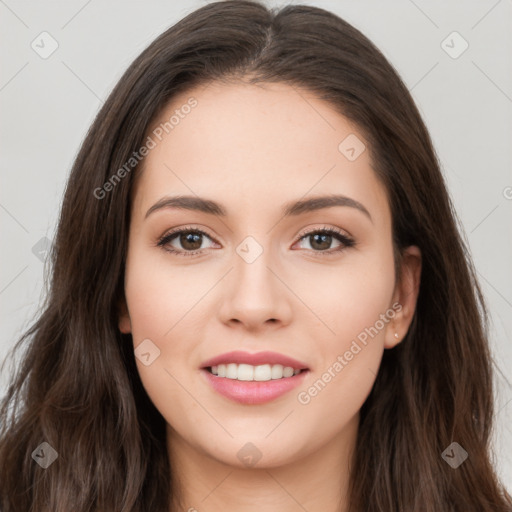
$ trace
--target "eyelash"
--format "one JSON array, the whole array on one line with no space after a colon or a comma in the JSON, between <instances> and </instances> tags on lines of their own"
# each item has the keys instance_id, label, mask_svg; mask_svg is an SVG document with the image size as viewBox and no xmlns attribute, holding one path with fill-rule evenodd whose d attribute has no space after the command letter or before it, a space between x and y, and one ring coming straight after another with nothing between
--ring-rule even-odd
<instances>
[{"instance_id":1,"label":"eyelash","mask_svg":"<svg viewBox=\"0 0 512 512\"><path fill-rule=\"evenodd\" d=\"M340 252L356 245L355 241L336 228L331 228L325 227L321 229L312 230L302 234L299 238L298 241L316 234L330 235L342 243L338 248L322 251L310 250L314 253L318 253L318 255L325 256ZM197 228L185 227L169 232L159 239L156 245L163 248L166 251L175 255L189 257L201 253L205 249L201 249L193 251L184 251L166 247L176 236L185 233L191 233L203 235L211 239L213 238L202 230Z\"/></svg>"}]
</instances>

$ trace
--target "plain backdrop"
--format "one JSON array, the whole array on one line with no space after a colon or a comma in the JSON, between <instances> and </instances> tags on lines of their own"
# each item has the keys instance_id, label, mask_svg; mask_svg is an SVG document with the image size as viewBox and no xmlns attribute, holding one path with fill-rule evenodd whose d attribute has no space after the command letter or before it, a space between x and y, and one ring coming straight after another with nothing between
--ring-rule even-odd
<instances>
[{"instance_id":1,"label":"plain backdrop","mask_svg":"<svg viewBox=\"0 0 512 512\"><path fill-rule=\"evenodd\" d=\"M86 0L31 2L16 0L0 0L1 67L0 72L0 145L1 149L0 224L1 246L0 285L1 317L0 362L30 322L44 293L45 252L54 235L57 217L67 176L82 139L106 97L131 61L158 35L188 13L205 4L205 0L185 1L115 1ZM430 1L397 0L382 2L378 0L313 1L304 2L333 11L367 35L393 64L409 88L430 131L456 209L492 315L491 346L496 364L496 426L494 444L498 471L508 489L512 489L512 255L512 57L512 0ZM0 375L0 395L6 391L7 374ZM285 2L267 2L272 6L282 6Z\"/></svg>"}]
</instances>

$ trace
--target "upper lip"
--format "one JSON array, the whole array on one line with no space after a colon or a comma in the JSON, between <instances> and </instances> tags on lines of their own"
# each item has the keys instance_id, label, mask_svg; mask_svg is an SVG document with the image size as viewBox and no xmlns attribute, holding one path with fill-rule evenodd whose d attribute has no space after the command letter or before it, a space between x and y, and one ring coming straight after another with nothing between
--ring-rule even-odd
<instances>
[{"instance_id":1,"label":"upper lip","mask_svg":"<svg viewBox=\"0 0 512 512\"><path fill-rule=\"evenodd\" d=\"M306 364L288 356L274 352L266 351L255 353L251 353L243 351L232 351L209 359L201 364L201 368L206 368L223 364L235 363L246 364L256 366L266 364L272 365L277 364L283 365L285 367L291 367L295 369L308 369Z\"/></svg>"}]
</instances>

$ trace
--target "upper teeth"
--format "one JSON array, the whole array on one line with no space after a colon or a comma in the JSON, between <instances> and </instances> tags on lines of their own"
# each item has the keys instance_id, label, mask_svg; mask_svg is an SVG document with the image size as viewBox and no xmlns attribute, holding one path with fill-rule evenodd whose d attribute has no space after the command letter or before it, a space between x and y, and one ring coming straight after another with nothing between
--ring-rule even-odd
<instances>
[{"instance_id":1,"label":"upper teeth","mask_svg":"<svg viewBox=\"0 0 512 512\"><path fill-rule=\"evenodd\" d=\"M283 367L283 365L277 364L273 365L267 364L256 366L245 364L229 363L211 367L211 372L217 376L244 381L265 381L279 379L285 377L290 377L299 373L302 370L289 367Z\"/></svg>"}]
</instances>

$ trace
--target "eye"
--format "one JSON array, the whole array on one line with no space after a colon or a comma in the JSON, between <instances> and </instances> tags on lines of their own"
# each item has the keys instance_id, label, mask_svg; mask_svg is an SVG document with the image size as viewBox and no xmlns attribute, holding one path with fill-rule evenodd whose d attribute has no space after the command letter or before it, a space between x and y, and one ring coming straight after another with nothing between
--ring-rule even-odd
<instances>
[{"instance_id":1,"label":"eye","mask_svg":"<svg viewBox=\"0 0 512 512\"><path fill-rule=\"evenodd\" d=\"M206 237L211 240L208 234L201 230L196 228L182 228L168 233L158 240L157 246L163 247L167 251L182 256L191 256L201 252L204 248L202 245L204 237ZM177 248L172 243L177 243L182 246Z\"/></svg>"},{"instance_id":2,"label":"eye","mask_svg":"<svg viewBox=\"0 0 512 512\"><path fill-rule=\"evenodd\" d=\"M305 240L309 242L309 248L313 250L313 252L319 253L330 254L339 252L347 248L355 246L355 241L347 235L336 228L331 228L323 227L325 228L310 231L302 235L299 241ZM338 241L339 245L333 249L329 249L333 241Z\"/></svg>"}]
</instances>

